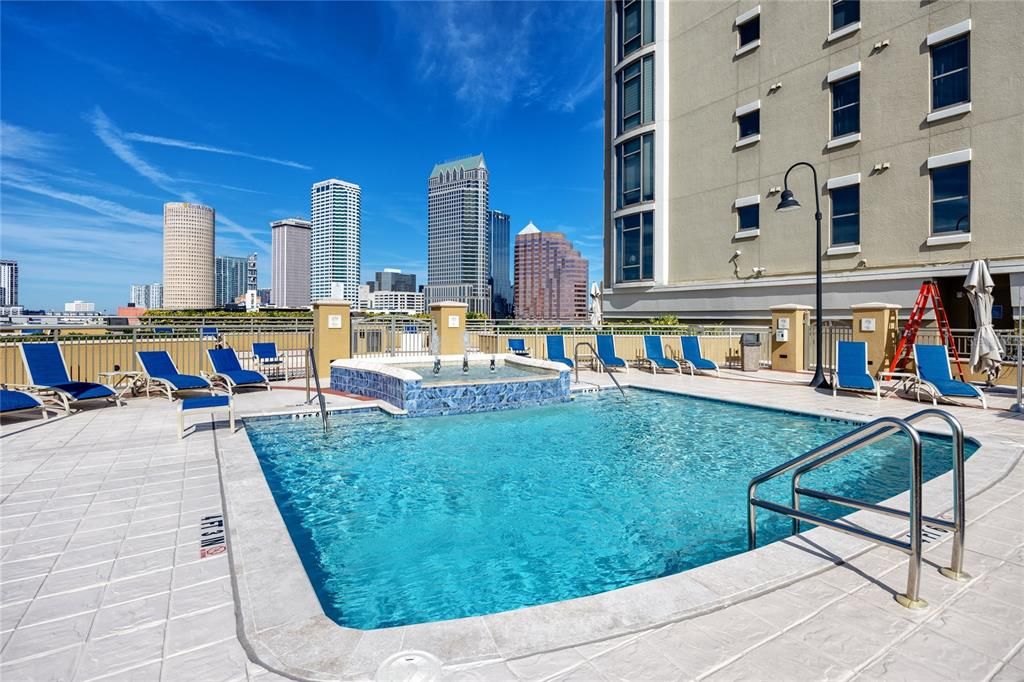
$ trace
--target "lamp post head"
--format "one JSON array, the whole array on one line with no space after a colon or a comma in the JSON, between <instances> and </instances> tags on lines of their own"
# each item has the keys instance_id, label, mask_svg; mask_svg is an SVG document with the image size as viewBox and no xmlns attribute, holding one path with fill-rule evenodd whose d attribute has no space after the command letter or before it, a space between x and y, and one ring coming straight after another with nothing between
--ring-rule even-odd
<instances>
[{"instance_id":1,"label":"lamp post head","mask_svg":"<svg viewBox=\"0 0 1024 682\"><path fill-rule=\"evenodd\" d=\"M802 205L796 200L792 191L786 188L781 194L779 203L776 208L776 212L785 212L798 210Z\"/></svg>"}]
</instances>

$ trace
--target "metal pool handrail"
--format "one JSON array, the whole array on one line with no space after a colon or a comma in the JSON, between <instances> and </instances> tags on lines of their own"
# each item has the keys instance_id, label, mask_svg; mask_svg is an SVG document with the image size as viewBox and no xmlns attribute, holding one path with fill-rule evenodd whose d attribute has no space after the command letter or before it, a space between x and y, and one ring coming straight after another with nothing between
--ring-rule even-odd
<instances>
[{"instance_id":1,"label":"metal pool handrail","mask_svg":"<svg viewBox=\"0 0 1024 682\"><path fill-rule=\"evenodd\" d=\"M314 354L311 345L307 350L309 361L309 365L315 385L319 408L319 414L322 420L324 433L327 434L328 430L328 421L326 411L325 399L322 392ZM307 377L307 393L308 391L308 375Z\"/></svg>"},{"instance_id":2,"label":"metal pool handrail","mask_svg":"<svg viewBox=\"0 0 1024 682\"><path fill-rule=\"evenodd\" d=\"M943 410L929 408L916 413L904 419L909 425L931 417L944 420L950 427L952 438L953 474L953 521L922 515L923 520L935 526L954 532L950 563L949 567L939 569L944 576L956 580L968 580L971 576L963 570L963 553L966 522L964 475L965 456L964 451L964 434L962 425L954 416ZM803 495L853 508L873 511L891 516L907 518L909 512L880 505L869 503L800 486L800 479L806 473L837 459L846 453L841 452L824 455L797 468L793 475L791 492L794 509L799 509L799 496ZM898 431L894 426L879 428L871 442L887 437ZM793 518L794 533L800 533L800 519Z\"/></svg>"},{"instance_id":3,"label":"metal pool handrail","mask_svg":"<svg viewBox=\"0 0 1024 682\"><path fill-rule=\"evenodd\" d=\"M920 574L922 558L922 448L919 431L905 420L893 417L882 417L871 422L753 478L748 486L748 549L756 548L756 506L799 520L802 520L897 549L910 555L906 592L895 596L898 603L908 608L924 608L928 603L919 598ZM909 542L903 542L857 527L845 522L825 518L793 508L756 498L757 487L764 482L809 462L826 458L837 459L898 431L904 431L911 439L911 477L909 510L910 530Z\"/></svg>"},{"instance_id":4,"label":"metal pool handrail","mask_svg":"<svg viewBox=\"0 0 1024 682\"><path fill-rule=\"evenodd\" d=\"M589 347L592 357L597 359L604 371L611 379L620 392L623 400L627 400L623 389L616 378L600 357L595 348L591 343L585 341L575 344L574 349L573 360L575 371L576 382L579 383L579 358L578 351L581 346Z\"/></svg>"}]
</instances>

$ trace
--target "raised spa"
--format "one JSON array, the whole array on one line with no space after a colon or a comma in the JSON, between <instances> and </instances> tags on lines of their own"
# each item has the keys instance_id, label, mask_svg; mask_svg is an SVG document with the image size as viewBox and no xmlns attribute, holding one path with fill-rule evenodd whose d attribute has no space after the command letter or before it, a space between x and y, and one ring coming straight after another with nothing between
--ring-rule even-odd
<instances>
[{"instance_id":1,"label":"raised spa","mask_svg":"<svg viewBox=\"0 0 1024 682\"><path fill-rule=\"evenodd\" d=\"M441 357L437 375L429 358L412 364L407 359L337 360L331 366L331 388L360 395L384 400L414 416L446 415L470 412L482 412L529 406L536 406L569 401L569 369L561 364L511 356L479 356L470 361L454 356Z\"/></svg>"},{"instance_id":2,"label":"raised spa","mask_svg":"<svg viewBox=\"0 0 1024 682\"><path fill-rule=\"evenodd\" d=\"M579 396L569 404L436 418L398 419L370 414L333 417L335 426L325 437L314 420L249 422L246 427L281 513L326 614L342 626L367 629L485 614L599 593L671 574L746 551L746 484L756 474L850 430L848 423L766 409L631 389L625 403L615 394ZM898 435L806 475L805 483L843 495L878 502L906 490L908 478L907 440ZM951 464L949 440L924 437L925 479L944 473ZM758 535L766 541L785 537L790 522L779 515L760 514ZM788 503L788 480L777 479L762 487L765 498ZM806 510L836 518L848 511L808 499Z\"/></svg>"}]
</instances>

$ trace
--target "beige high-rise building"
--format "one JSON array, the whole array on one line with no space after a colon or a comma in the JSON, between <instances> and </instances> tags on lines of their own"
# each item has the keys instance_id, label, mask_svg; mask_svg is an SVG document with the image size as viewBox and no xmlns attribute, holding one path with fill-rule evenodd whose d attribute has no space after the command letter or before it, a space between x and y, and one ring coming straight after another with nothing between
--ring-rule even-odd
<instances>
[{"instance_id":1,"label":"beige high-rise building","mask_svg":"<svg viewBox=\"0 0 1024 682\"><path fill-rule=\"evenodd\" d=\"M193 203L169 202L164 205L164 255L163 306L168 309L214 308L215 303L214 245L215 239L215 210L211 207Z\"/></svg>"},{"instance_id":2,"label":"beige high-rise building","mask_svg":"<svg viewBox=\"0 0 1024 682\"><path fill-rule=\"evenodd\" d=\"M572 243L561 232L542 232L531 221L515 236L514 251L514 306L516 319L545 320L563 320L586 319L588 315L588 293L587 289L588 263L573 247Z\"/></svg>"},{"instance_id":3,"label":"beige high-rise building","mask_svg":"<svg viewBox=\"0 0 1024 682\"><path fill-rule=\"evenodd\" d=\"M954 328L973 324L962 285L971 261L988 258L995 281L996 327L1009 327L1024 279L1024 3L1017 0L912 1L908 0L706 0L690 2L631 0L606 4L605 315L616 319L672 314L691 320L764 320L773 304L814 304L815 200L821 203L825 316L848 317L850 304L880 301L902 305L906 316L924 279L937 280ZM788 183L802 209L776 213L787 169L802 160L816 168L817 184L806 165L792 170Z\"/></svg>"}]
</instances>

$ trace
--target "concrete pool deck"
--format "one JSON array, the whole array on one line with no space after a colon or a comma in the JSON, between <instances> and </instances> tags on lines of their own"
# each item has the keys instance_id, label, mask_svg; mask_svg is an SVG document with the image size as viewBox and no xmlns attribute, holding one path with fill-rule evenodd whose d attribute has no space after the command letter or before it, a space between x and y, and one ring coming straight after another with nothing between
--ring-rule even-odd
<instances>
[{"instance_id":1,"label":"concrete pool deck","mask_svg":"<svg viewBox=\"0 0 1024 682\"><path fill-rule=\"evenodd\" d=\"M446 680L609 679L1024 679L1024 465L1024 419L1000 409L949 408L983 446L967 464L968 528L965 566L973 580L955 584L934 570L949 560L950 534L938 534L926 545L921 594L931 605L924 611L907 611L891 600L907 578L905 555L822 529L678 575L595 596L484 617L348 635L328 620L303 631L292 617L316 604L262 600L252 579L262 573L284 589L309 590L304 571L281 570L281 520L241 512L238 500L270 493L262 479L234 470L251 450L244 432L204 426L180 441L176 439L176 411L166 400L141 398L122 408L98 407L47 422L10 420L3 425L0 483L0 675L5 679L273 679L267 665L292 677L369 679L384 657L414 648L440 657ZM861 421L884 415L906 416L919 408L915 402L817 394L800 385L632 372L620 377L630 384ZM236 402L242 416L304 410L301 391L243 393ZM948 508L948 487L928 486L925 510ZM367 401L328 395L330 408L367 408ZM608 378L581 372L583 381L604 385ZM261 542L278 550L268 555L257 546ZM227 541L217 532L226 521Z\"/></svg>"}]
</instances>

